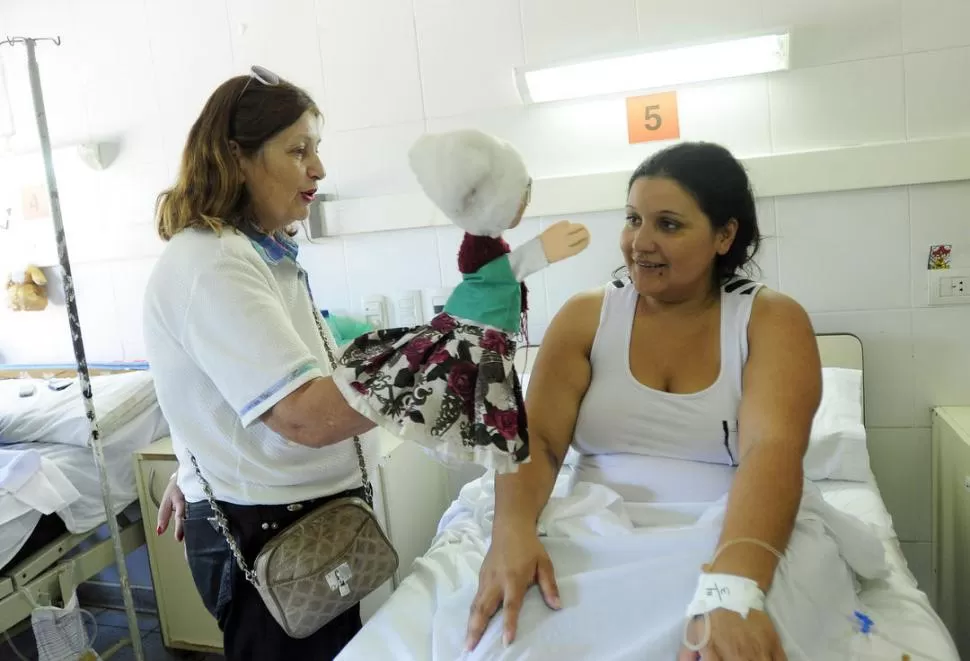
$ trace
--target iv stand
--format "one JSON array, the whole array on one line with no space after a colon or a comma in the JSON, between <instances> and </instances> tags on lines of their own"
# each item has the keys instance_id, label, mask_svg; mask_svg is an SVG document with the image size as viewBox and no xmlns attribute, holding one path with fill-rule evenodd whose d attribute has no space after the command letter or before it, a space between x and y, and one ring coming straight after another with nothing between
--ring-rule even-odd
<instances>
[{"instance_id":1,"label":"iv stand","mask_svg":"<svg viewBox=\"0 0 970 661\"><path fill-rule=\"evenodd\" d=\"M136 661L144 661L140 635L135 614L128 573L117 520L114 514L98 424L92 396L92 392L76 303L73 280L52 159L50 139L35 49L37 41L51 41L59 47L61 38L38 38L8 37L1 45L22 43L26 46L30 84L44 162L53 220L74 351L85 408L91 431L91 446L99 474L103 503L114 549L132 646Z\"/></svg>"}]
</instances>

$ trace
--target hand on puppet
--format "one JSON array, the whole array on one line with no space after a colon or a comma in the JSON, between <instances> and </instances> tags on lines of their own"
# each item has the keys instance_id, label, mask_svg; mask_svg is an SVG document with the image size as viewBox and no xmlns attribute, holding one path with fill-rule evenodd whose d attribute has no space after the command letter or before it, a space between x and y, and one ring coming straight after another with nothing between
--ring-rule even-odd
<instances>
[{"instance_id":1,"label":"hand on puppet","mask_svg":"<svg viewBox=\"0 0 970 661\"><path fill-rule=\"evenodd\" d=\"M441 312L426 325L375 331L354 339L339 356L333 379L350 405L367 418L395 434L420 444L432 457L445 464L475 463L500 473L513 472L529 458L527 423L520 382L513 363L516 344L526 326L527 276L584 250L589 242L589 231L582 225L563 220L512 251L501 235L519 224L530 200L532 180L520 155L511 145L473 129L423 135L408 152L411 168L428 198L465 233L458 255L458 266L463 278Z\"/></svg>"},{"instance_id":2,"label":"hand on puppet","mask_svg":"<svg viewBox=\"0 0 970 661\"><path fill-rule=\"evenodd\" d=\"M48 299L46 290L47 280L41 269L30 264L25 268L13 270L8 276L7 289L8 307L15 311L40 311L46 309L48 303Z\"/></svg>"}]
</instances>

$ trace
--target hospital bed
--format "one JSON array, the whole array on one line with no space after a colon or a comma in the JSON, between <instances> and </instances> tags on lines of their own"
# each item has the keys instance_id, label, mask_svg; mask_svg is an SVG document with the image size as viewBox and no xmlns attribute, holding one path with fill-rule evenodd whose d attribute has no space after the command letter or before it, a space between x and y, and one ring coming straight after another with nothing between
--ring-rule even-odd
<instances>
[{"instance_id":1,"label":"hospital bed","mask_svg":"<svg viewBox=\"0 0 970 661\"><path fill-rule=\"evenodd\" d=\"M6 489L0 482L0 631L6 631L29 616L34 603L53 603L116 562L111 539L97 534L106 519L99 475L91 448L86 445L83 409L75 367L67 365L0 365L0 454L10 467L12 461L32 455L27 463L34 467L39 456L42 470L35 472L27 483L28 495ZM130 507L137 499L132 453L169 433L156 401L146 364L142 363L90 365L95 406L102 424L102 444L114 511L118 521L122 546L126 555L145 544L144 529ZM18 388L28 382L34 385L35 397L47 397L33 407L19 398Z\"/></svg>"},{"instance_id":2,"label":"hospital bed","mask_svg":"<svg viewBox=\"0 0 970 661\"><path fill-rule=\"evenodd\" d=\"M441 520L437 536L428 552L414 563L410 574L339 657L338 661L392 660L440 661L441 630L433 625L443 619L459 630L450 633L462 638L470 600L487 540L483 538L469 547L458 511L478 508L474 494L489 490L489 485L478 486L472 480ZM950 661L958 659L952 639L907 566L889 514L868 465L864 431L863 348L859 339L849 334L817 335L823 365L828 371L857 370L859 387L855 394L861 434L860 450L865 459L865 479L822 479L815 482L826 501L840 511L873 526L882 542L890 570L888 576L871 580L861 579L857 591L869 617L895 640L905 642L910 650L921 651L928 656L913 655L913 659L925 658ZM591 625L588 649L582 658L640 658L618 649L610 649L610 636ZM513 647L486 657L475 655L468 658L535 659L557 658L555 653ZM521 374L528 375L537 350L530 346L527 353L521 348L516 361ZM449 603L449 596L464 590L464 599ZM488 628L500 631L500 612ZM553 492L553 502L565 477L562 473ZM459 610L455 616L442 616L442 610ZM547 620L550 629L556 629L554 615ZM900 654L878 657L899 661ZM568 650L562 650L559 658L571 658ZM556 635L553 630L548 643L554 646ZM590 621L596 620L596 613L589 613ZM827 397L841 396L830 392ZM520 633L524 624L520 618ZM492 631L492 638L500 634Z\"/></svg>"}]
</instances>

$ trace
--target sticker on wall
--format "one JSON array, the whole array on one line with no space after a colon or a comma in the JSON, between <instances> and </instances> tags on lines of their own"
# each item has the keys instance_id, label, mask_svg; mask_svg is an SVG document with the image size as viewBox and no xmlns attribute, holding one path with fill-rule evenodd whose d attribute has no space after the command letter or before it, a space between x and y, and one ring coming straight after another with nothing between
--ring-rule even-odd
<instances>
[{"instance_id":1,"label":"sticker on wall","mask_svg":"<svg viewBox=\"0 0 970 661\"><path fill-rule=\"evenodd\" d=\"M661 93L627 98L627 112L629 143L633 144L654 141L679 139L680 133L677 93L673 91Z\"/></svg>"},{"instance_id":2,"label":"sticker on wall","mask_svg":"<svg viewBox=\"0 0 970 661\"><path fill-rule=\"evenodd\" d=\"M928 270L944 270L950 268L951 245L931 245L928 260Z\"/></svg>"},{"instance_id":3,"label":"sticker on wall","mask_svg":"<svg viewBox=\"0 0 970 661\"><path fill-rule=\"evenodd\" d=\"M23 187L21 192L22 202L22 219L27 220L47 218L51 216L47 189L42 185L32 185Z\"/></svg>"}]
</instances>

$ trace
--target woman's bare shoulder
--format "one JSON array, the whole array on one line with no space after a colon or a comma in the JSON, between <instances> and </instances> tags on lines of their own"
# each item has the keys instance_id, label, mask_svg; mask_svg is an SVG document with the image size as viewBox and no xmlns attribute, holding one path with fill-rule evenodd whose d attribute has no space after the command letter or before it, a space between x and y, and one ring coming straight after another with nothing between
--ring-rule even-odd
<instances>
[{"instance_id":1,"label":"woman's bare shoulder","mask_svg":"<svg viewBox=\"0 0 970 661\"><path fill-rule=\"evenodd\" d=\"M773 326L779 324L811 324L808 314L802 306L793 298L781 292L765 287L761 287L754 301L751 313L751 324L762 327L766 325Z\"/></svg>"},{"instance_id":2,"label":"woman's bare shoulder","mask_svg":"<svg viewBox=\"0 0 970 661\"><path fill-rule=\"evenodd\" d=\"M787 346L793 350L798 347L814 350L816 346L812 321L806 310L793 298L783 293L763 287L759 291L753 303L748 329L748 341L752 349L760 353L765 344L772 347Z\"/></svg>"},{"instance_id":3,"label":"woman's bare shoulder","mask_svg":"<svg viewBox=\"0 0 970 661\"><path fill-rule=\"evenodd\" d=\"M591 313L598 318L606 295L606 287L602 286L596 288L585 290L575 294L569 298L563 307L564 312L568 310L568 314L587 316Z\"/></svg>"},{"instance_id":4,"label":"woman's bare shoulder","mask_svg":"<svg viewBox=\"0 0 970 661\"><path fill-rule=\"evenodd\" d=\"M606 294L605 286L580 292L569 298L554 316L545 337L544 342L550 341L567 343L575 347L583 347L587 353L591 346L597 330L602 309Z\"/></svg>"}]
</instances>

